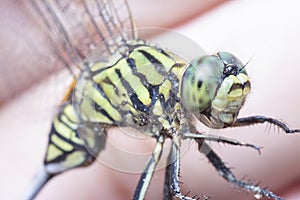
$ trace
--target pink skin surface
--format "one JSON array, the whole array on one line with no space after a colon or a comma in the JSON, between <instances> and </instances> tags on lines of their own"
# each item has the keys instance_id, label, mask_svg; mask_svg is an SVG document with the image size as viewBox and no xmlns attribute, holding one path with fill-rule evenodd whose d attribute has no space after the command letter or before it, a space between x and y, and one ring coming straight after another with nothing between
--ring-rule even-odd
<instances>
[{"instance_id":1,"label":"pink skin surface","mask_svg":"<svg viewBox=\"0 0 300 200\"><path fill-rule=\"evenodd\" d=\"M299 118L300 114L300 78L300 62L298 54L300 43L299 3L295 1L288 3L247 0L227 2L213 8L204 1L198 4L193 1L129 1L138 26L176 27L176 31L193 40L210 54L220 51L227 51L236 55L245 63L252 58L247 67L252 84L252 91L239 116L262 114L285 120L292 128L300 128ZM37 39L33 40L38 32L21 9L17 4L7 3L0 6L4 20L0 21L2 29L0 33L1 48L0 63L0 85L2 102L6 101L0 111L0 142L2 163L0 169L0 177L1 199L20 199L43 160L51 120L57 109L56 105L63 96L66 83L64 71L29 89L17 98L11 99L10 91L20 91L29 86L16 89L17 85L25 85L26 81L44 75L49 76L49 70L33 70L26 73L22 71L22 62L27 70L29 63L37 63L34 56L35 48L28 44L27 38L33 45L44 44ZM226 145L212 144L214 149L234 172L238 178L246 177L245 180L261 181L261 186L266 186L275 193L291 200L300 198L300 139L299 135L286 135L275 128L263 125L223 130L217 134L255 144L263 147L261 156L253 150L243 147L233 147ZM51 180L36 199L131 199L140 175L132 172L121 172L129 161L133 167L142 164L131 158L120 158L118 165L110 166L97 162L88 168L72 170ZM223 180L203 156L197 152L196 143L192 143L181 159L181 176L183 193L191 190L193 194L212 196L212 199L254 199L252 194L240 190ZM131 152L150 152L153 147L153 141L145 140L134 140L116 130L111 132L110 141L117 141L115 144ZM164 169L159 169L155 173L147 194L147 199L162 199ZM207 7L211 10L200 15ZM118 155L108 154L113 158ZM42 50L43 55L48 50ZM156 11L154 15L152 9Z\"/></svg>"}]
</instances>

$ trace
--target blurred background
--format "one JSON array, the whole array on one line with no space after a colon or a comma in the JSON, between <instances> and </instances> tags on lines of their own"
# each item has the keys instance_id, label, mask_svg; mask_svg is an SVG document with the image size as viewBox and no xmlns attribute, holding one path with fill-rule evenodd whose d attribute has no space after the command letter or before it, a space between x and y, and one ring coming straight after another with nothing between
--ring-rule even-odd
<instances>
[{"instance_id":1,"label":"blurred background","mask_svg":"<svg viewBox=\"0 0 300 200\"><path fill-rule=\"evenodd\" d=\"M157 27L171 29L197 43L209 54L221 51L228 51L239 57L245 63L253 58L247 66L252 83L252 92L239 116L244 116L262 114L280 119L286 122L293 128L300 128L300 81L299 77L300 71L299 49L300 43L299 1L244 0L240 1L210 0L192 0L184 1L174 0L148 1L128 0L138 27ZM70 76L57 62L52 55L43 35L32 15L26 8L26 2L3 0L0 4L0 105L0 152L2 160L0 167L0 199L20 199L42 162L46 147L51 120L57 110L57 106L70 80ZM286 135L281 131L264 125L243 128L223 130L220 134L224 136L255 144L263 147L261 156L251 149L233 147L225 145L215 145L214 149L234 172L238 178L250 179L255 182L261 181L261 186L267 186L272 191L288 199L300 199L300 136ZM140 174L126 173L115 170L100 163L95 163L90 167L71 171L52 179L36 199L131 199ZM242 191L223 180L203 156L198 153L196 145L192 143L187 152L183 155L181 163L181 179L184 183L182 187L183 193L191 190L193 194L212 196L212 199L254 199L253 194ZM156 171L147 195L147 199L162 199L164 169ZM159 32L152 31L140 36L149 39L159 36ZM138 140L134 145L139 146Z\"/></svg>"}]
</instances>

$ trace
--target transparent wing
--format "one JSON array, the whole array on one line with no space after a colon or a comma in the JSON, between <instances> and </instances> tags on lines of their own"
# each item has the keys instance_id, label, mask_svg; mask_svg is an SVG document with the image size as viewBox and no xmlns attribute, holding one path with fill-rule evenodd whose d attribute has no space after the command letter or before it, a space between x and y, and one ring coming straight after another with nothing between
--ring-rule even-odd
<instances>
[{"instance_id":1,"label":"transparent wing","mask_svg":"<svg viewBox=\"0 0 300 200\"><path fill-rule=\"evenodd\" d=\"M97 47L97 51L99 56L99 60L105 61L119 49L125 41L137 39L137 35L134 22L132 18L128 4L126 0L66 0L62 1L56 0L31 0L31 6L35 9L45 25L53 47L54 53L58 56L65 66L72 70L80 68L79 65L86 57L90 51Z\"/></svg>"}]
</instances>

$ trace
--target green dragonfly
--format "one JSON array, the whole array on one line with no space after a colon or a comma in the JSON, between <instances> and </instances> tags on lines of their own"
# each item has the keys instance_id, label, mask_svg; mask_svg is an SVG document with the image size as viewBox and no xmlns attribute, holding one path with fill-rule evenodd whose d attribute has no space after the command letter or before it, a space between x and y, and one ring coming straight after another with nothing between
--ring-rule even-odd
<instances>
[{"instance_id":1,"label":"green dragonfly","mask_svg":"<svg viewBox=\"0 0 300 200\"><path fill-rule=\"evenodd\" d=\"M67 91L52 124L49 136L49 140L43 166L26 198L33 199L47 182L53 177L59 174L78 167L89 166L105 148L107 133L113 127L131 127L140 131L156 140L156 144L141 176L132 199L144 199L156 167L161 157L165 141L171 140L171 148L167 160L163 193L165 199L177 198L187 200L199 198L182 192L180 186L179 174L180 170L180 151L182 140L189 139L193 140L197 143L199 151L204 154L217 171L224 179L240 188L253 193L257 197L266 197L278 200L282 198L270 191L254 184L237 179L233 173L209 145L207 141L227 143L233 145L250 147L260 151L260 147L232 139L197 131L195 123L195 119L211 129L221 129L231 127L240 127L254 124L267 123L273 124L287 133L300 133L300 129L291 129L284 123L274 118L263 116L250 116L239 119L238 115L251 89L251 83L246 71L246 65L229 52L219 52L213 55L207 55L196 58L189 62L184 57L157 45L150 43L139 38L127 1L89 0L58 1L50 0L31 0L32 7L40 17L49 33L49 37L53 44L53 51L60 60L71 72L74 76L74 81Z\"/></svg>"}]
</instances>

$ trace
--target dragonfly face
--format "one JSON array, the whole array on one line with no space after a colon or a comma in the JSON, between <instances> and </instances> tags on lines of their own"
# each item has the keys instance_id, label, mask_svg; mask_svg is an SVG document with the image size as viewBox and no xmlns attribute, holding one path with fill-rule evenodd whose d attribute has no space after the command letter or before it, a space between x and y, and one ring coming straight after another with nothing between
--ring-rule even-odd
<instances>
[{"instance_id":1,"label":"dragonfly face","mask_svg":"<svg viewBox=\"0 0 300 200\"><path fill-rule=\"evenodd\" d=\"M201 57L193 60L187 68L183 77L181 92L181 97L184 105L203 123L209 127L214 128L223 128L229 126L235 122L239 112L245 101L248 93L250 92L250 82L244 65L232 54L225 52L220 52L215 55Z\"/></svg>"}]
</instances>

